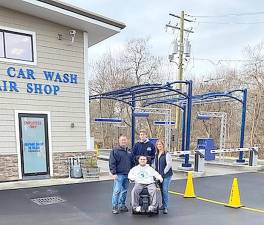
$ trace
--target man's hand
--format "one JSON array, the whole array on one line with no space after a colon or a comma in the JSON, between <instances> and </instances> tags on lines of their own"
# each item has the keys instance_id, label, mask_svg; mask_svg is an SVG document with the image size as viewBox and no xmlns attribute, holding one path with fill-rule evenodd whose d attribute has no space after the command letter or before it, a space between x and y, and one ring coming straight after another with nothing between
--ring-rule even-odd
<instances>
[{"instance_id":1,"label":"man's hand","mask_svg":"<svg viewBox=\"0 0 264 225\"><path fill-rule=\"evenodd\" d=\"M135 182L135 179L131 179L130 177L129 182L131 183Z\"/></svg>"},{"instance_id":2,"label":"man's hand","mask_svg":"<svg viewBox=\"0 0 264 225\"><path fill-rule=\"evenodd\" d=\"M112 176L114 180L117 179L117 175L115 174L113 175Z\"/></svg>"},{"instance_id":3,"label":"man's hand","mask_svg":"<svg viewBox=\"0 0 264 225\"><path fill-rule=\"evenodd\" d=\"M160 174L157 178L160 182L161 184L163 181L163 179L161 175Z\"/></svg>"}]
</instances>

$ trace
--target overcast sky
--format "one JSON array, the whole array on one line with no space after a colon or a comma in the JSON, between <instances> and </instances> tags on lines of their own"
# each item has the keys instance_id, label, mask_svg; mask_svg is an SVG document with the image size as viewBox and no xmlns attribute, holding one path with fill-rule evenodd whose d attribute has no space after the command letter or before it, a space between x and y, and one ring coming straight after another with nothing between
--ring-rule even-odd
<instances>
[{"instance_id":1,"label":"overcast sky","mask_svg":"<svg viewBox=\"0 0 264 225\"><path fill-rule=\"evenodd\" d=\"M169 21L176 22L173 18L169 16L169 13L179 14L183 10L188 14L195 17L197 22L186 24L187 27L193 27L195 34L190 34L189 38L192 46L191 58L186 73L192 73L201 76L216 69L215 64L234 67L239 66L239 62L218 62L218 59L243 59L242 49L248 45L253 45L258 43L264 39L264 0L223 0L219 1L205 0L130 0L63 0L63 1L86 9L125 23L127 27L118 34L99 44L91 48L90 55L95 59L108 50L115 51L122 47L128 39L150 37L152 46L153 54L160 56L167 57L170 51L173 38L176 34L165 32L165 24ZM199 16L214 16L212 17L197 17ZM243 15L244 13L252 15ZM207 60L202 59L211 59L211 61ZM223 17L216 17L224 15ZM239 16L234 14L240 14Z\"/></svg>"}]
</instances>

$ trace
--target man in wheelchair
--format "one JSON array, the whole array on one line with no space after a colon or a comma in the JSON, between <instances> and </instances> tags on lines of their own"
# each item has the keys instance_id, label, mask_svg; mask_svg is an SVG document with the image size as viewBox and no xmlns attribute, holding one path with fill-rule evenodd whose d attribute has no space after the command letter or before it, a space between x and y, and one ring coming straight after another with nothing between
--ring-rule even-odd
<instances>
[{"instance_id":1,"label":"man in wheelchair","mask_svg":"<svg viewBox=\"0 0 264 225\"><path fill-rule=\"evenodd\" d=\"M130 170L128 175L128 179L135 182L131 195L132 201L132 212L135 213L158 213L157 192L157 188L155 183L155 179L161 182L163 181L162 176L153 168L148 164L147 163L147 157L145 156L139 156L138 160L139 164ZM144 192L146 193L142 193L142 191Z\"/></svg>"}]
</instances>

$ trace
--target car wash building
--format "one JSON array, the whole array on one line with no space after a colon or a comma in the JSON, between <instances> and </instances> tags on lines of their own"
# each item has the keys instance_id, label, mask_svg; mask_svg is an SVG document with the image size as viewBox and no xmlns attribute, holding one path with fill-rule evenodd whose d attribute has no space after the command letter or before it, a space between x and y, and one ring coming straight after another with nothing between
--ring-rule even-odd
<instances>
[{"instance_id":1,"label":"car wash building","mask_svg":"<svg viewBox=\"0 0 264 225\"><path fill-rule=\"evenodd\" d=\"M88 67L89 47L94 45L118 33L126 26L122 23L62 2L53 0L2 0L0 4L0 181L19 180L32 176L63 177L69 173L65 161L68 157L88 154L93 148L90 135L89 110L89 88L88 84L89 74Z\"/></svg>"}]
</instances>

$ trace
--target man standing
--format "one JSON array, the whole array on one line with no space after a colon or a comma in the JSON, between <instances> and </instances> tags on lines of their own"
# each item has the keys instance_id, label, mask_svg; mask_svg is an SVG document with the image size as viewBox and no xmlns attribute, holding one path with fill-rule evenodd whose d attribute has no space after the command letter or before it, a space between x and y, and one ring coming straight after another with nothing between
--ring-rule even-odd
<instances>
[{"instance_id":1,"label":"man standing","mask_svg":"<svg viewBox=\"0 0 264 225\"><path fill-rule=\"evenodd\" d=\"M135 164L137 165L138 163L138 157L141 155L143 155L147 157L148 159L148 164L151 165L155 157L155 151L156 153L155 146L152 142L151 143L147 137L146 131L143 129L141 129L139 133L139 142L137 142L134 146L132 150L132 156Z\"/></svg>"},{"instance_id":2,"label":"man standing","mask_svg":"<svg viewBox=\"0 0 264 225\"><path fill-rule=\"evenodd\" d=\"M127 147L128 145L128 141L127 137L123 135L119 137L119 146L113 149L110 154L109 165L109 167L110 171L114 178L113 192L112 197L112 210L113 214L117 214L120 212L125 212L129 211L125 204L128 186L128 173L132 166L132 156Z\"/></svg>"}]
</instances>

